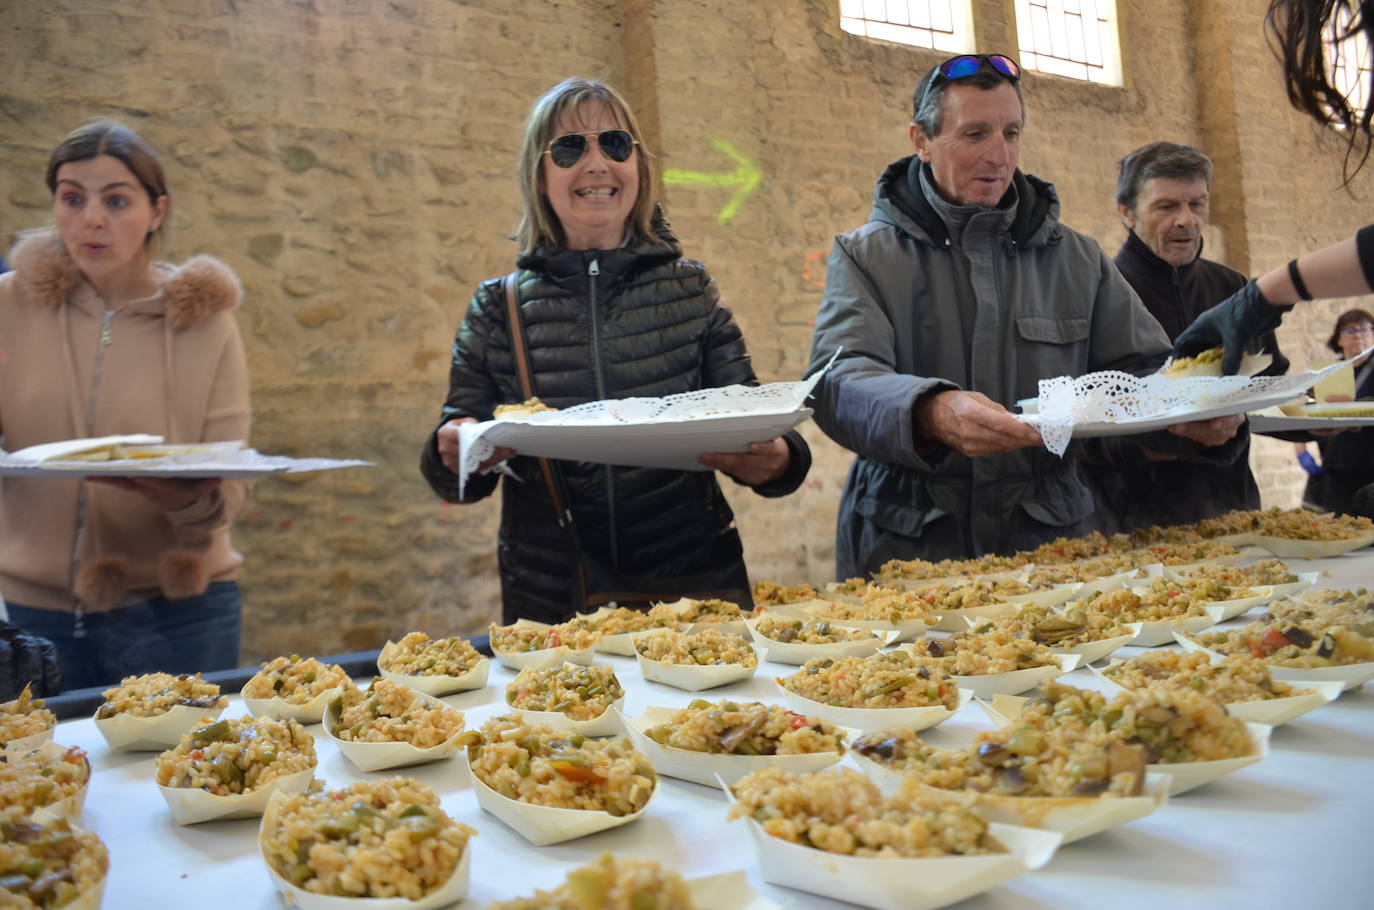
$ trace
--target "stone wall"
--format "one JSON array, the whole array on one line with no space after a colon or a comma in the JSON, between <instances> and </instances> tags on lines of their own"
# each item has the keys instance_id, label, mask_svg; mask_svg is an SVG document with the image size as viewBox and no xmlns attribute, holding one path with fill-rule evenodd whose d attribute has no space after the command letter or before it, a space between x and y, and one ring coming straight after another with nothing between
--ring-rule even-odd
<instances>
[{"instance_id":1,"label":"stone wall","mask_svg":"<svg viewBox=\"0 0 1374 910\"><path fill-rule=\"evenodd\" d=\"M167 258L214 252L236 268L248 290L241 316L253 377L255 446L266 452L370 458L376 468L261 482L235 533L245 555L246 661L281 651L321 653L374 646L413 627L434 633L478 631L496 612L496 503L454 508L440 504L417 475L418 452L445 394L448 344L475 283L510 269L518 198L513 172L522 117L539 92L570 73L609 78L630 94L658 158L663 198L688 254L708 263L745 330L763 380L795 379L803 369L832 235L864 221L875 177L887 162L906 153L911 88L941 54L857 38L837 29L837 0L570 0L511 3L506 0L49 0L0 6L0 58L8 63L0 93L0 233L41 226L49 216L42 171L47 151L67 129L93 115L115 115L143 133L163 154L175 196ZM1341 192L1338 149L1286 106L1278 73L1259 29L1265 0L1121 0L1126 86L1118 89L1029 74L1024 82L1029 121L1022 165L1058 186L1065 220L1115 252L1123 235L1112 204L1116 159L1143 142L1166 138L1202 145L1218 160L1216 227L1209 232L1208 252L1252 273L1347 234L1365 221L1370 172ZM831 576L835 506L850 457L808 426L817 466L800 494L778 501L726 489L740 517L753 575L793 582ZM1339 303L1301 309L1280 335L1299 367L1315 360ZM1288 446L1259 445L1254 456L1267 500L1288 505L1300 480ZM1013 51L1014 17L1010 0L975 0L980 48Z\"/></svg>"}]
</instances>

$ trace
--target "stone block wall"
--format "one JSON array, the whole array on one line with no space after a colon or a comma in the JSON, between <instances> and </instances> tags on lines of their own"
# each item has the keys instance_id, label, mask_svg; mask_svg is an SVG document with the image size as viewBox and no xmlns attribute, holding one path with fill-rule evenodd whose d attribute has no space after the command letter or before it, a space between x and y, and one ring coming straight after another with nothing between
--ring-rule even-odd
<instances>
[{"instance_id":1,"label":"stone block wall","mask_svg":"<svg viewBox=\"0 0 1374 910\"><path fill-rule=\"evenodd\" d=\"M448 345L475 284L511 269L518 202L514 166L523 118L534 97L567 74L609 78L631 96L658 160L663 198L688 255L707 262L744 329L761 379L796 379L805 365L832 236L862 224L881 167L906 153L912 87L941 54L863 39L838 30L838 0L388 0L50 0L0 5L0 155L0 240L49 220L42 170L49 149L69 128L94 115L116 116L140 131L163 153L175 199L167 259L210 251L236 268L248 291L240 315L253 376L254 444L265 452L369 458L376 468L261 481L235 532L246 563L245 661L285 651L324 653L375 646L414 627L434 634L479 631L497 612L495 501L462 508L440 504L417 474L418 453L446 392ZM1116 89L1030 73L1024 83L1028 117L1022 167L1057 184L1065 220L1115 253L1123 235L1112 202L1116 159L1141 143L1166 138L1198 144L1217 159L1217 201L1208 252L1252 274L1347 234L1366 220L1370 172L1341 191L1339 149L1289 109L1260 28L1264 0L1120 0L1126 85ZM725 484L738 515L753 576L791 582L832 576L834 512L850 457L808 425L817 465L802 492L782 500L763 500ZM1298 367L1316 360L1338 304L1299 309L1280 334ZM1267 501L1289 505L1301 483L1289 446L1256 445L1254 460ZM1016 52L1010 0L974 0L980 49Z\"/></svg>"}]
</instances>

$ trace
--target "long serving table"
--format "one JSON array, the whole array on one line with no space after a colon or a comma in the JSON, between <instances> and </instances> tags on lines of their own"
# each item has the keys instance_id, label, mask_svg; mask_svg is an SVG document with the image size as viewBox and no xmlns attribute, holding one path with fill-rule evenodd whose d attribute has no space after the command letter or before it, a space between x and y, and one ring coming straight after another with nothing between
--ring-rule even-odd
<instances>
[{"instance_id":1,"label":"long serving table","mask_svg":"<svg viewBox=\"0 0 1374 910\"><path fill-rule=\"evenodd\" d=\"M1170 801L1155 814L1062 848L1047 866L960 904L959 908L1035 910L1126 908L1183 910L1225 907L1334 909L1374 906L1374 864L1368 852L1374 799L1374 685L1369 685L1275 730L1266 760ZM460 908L474 908L558 885L566 872L607 852L656 860L691 877L745 869L754 888L778 903L797 908L835 908L851 906L765 883L760 879L744 821L726 822L726 797L717 790L665 777L643 818L615 830L539 849L476 806L463 756L428 765L366 775L350 764L316 724L317 773L331 788L390 773L414 776L438 790L447 813L474 828L471 892ZM109 910L180 907L276 910L282 906L256 849L257 819L180 827L173 822L153 782L156 753L112 752L89 719L61 722L54 739L89 751L93 775L81 824L97 833L111 850L111 868L103 906ZM598 662L612 663L627 693L624 713L635 716L649 706L682 706L695 697L780 702L772 679L796 668L763 662L753 680L694 695L643 680L634 659L598 655ZM443 699L465 712L469 728L504 710L504 687L515 675L494 662L487 688ZM1296 571L1324 570L1322 587L1360 587L1374 581L1374 556L1350 555L1294 564ZM958 746L992 724L972 703L941 726L921 735L936 745ZM1078 670L1061 679L1073 685L1097 687L1089 671ZM223 716L240 716L243 706L236 696Z\"/></svg>"}]
</instances>

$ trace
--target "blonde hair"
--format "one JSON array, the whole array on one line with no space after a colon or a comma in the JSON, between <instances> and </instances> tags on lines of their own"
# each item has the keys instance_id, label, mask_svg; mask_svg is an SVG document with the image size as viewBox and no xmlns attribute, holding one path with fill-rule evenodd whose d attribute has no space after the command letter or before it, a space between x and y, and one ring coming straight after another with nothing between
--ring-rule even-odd
<instances>
[{"instance_id":1,"label":"blonde hair","mask_svg":"<svg viewBox=\"0 0 1374 910\"><path fill-rule=\"evenodd\" d=\"M636 165L639 177L638 197L627 220L628 227L639 237L649 238L655 203L648 155L637 121L627 102L614 88L600 82L571 76L553 87L534 103L525 123L518 169L518 178L523 201L523 209L516 236L520 256L530 253L542 242L561 248L566 245L565 232L547 198L543 181L542 159L548 143L553 139L560 119L564 114L574 112L585 103L604 104L637 143Z\"/></svg>"}]
</instances>

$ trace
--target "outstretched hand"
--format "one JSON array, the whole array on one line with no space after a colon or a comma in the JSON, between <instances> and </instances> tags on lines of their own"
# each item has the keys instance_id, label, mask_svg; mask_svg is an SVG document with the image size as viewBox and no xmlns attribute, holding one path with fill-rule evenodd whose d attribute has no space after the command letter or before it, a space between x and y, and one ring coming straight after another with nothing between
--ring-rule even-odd
<instances>
[{"instance_id":1,"label":"outstretched hand","mask_svg":"<svg viewBox=\"0 0 1374 910\"><path fill-rule=\"evenodd\" d=\"M981 393L949 390L921 397L916 404L915 417L919 437L941 443L971 458L1043 444L1043 438L1035 428L1016 417L1004 407Z\"/></svg>"},{"instance_id":2,"label":"outstretched hand","mask_svg":"<svg viewBox=\"0 0 1374 910\"><path fill-rule=\"evenodd\" d=\"M1223 375L1233 375L1238 371L1247 346L1260 335L1276 328L1290 307L1274 306L1263 296L1255 282L1251 280L1228 299L1205 311L1174 341L1174 357L1189 357L1215 347L1223 348Z\"/></svg>"},{"instance_id":3,"label":"outstretched hand","mask_svg":"<svg viewBox=\"0 0 1374 910\"><path fill-rule=\"evenodd\" d=\"M765 442L752 442L746 453L709 453L701 456L698 461L707 467L721 471L748 485L758 486L772 482L783 476L790 461L790 450L781 436Z\"/></svg>"}]
</instances>

